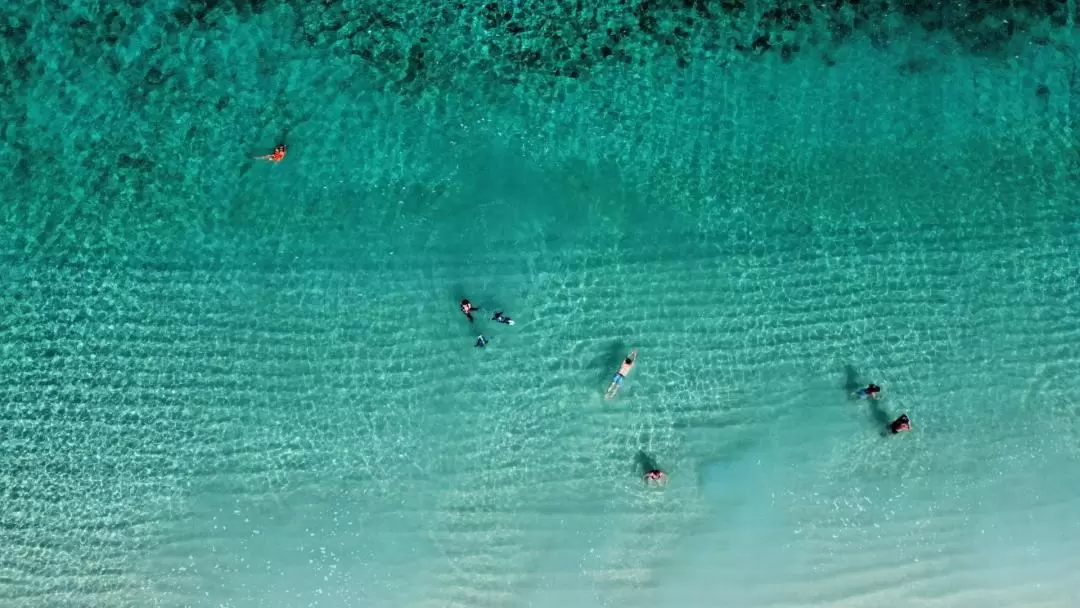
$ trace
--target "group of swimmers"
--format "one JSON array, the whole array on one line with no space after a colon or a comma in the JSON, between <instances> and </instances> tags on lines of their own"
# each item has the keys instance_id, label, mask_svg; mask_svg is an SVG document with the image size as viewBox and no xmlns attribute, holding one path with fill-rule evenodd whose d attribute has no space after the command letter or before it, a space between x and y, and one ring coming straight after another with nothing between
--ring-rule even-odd
<instances>
[{"instance_id":1,"label":"group of swimmers","mask_svg":"<svg viewBox=\"0 0 1080 608\"><path fill-rule=\"evenodd\" d=\"M859 399L868 399L878 400L881 396L881 387L872 383L867 386L853 393L853 396ZM888 426L889 431L894 434L911 430L910 420L907 415L902 413L899 417L892 421Z\"/></svg>"},{"instance_id":2,"label":"group of swimmers","mask_svg":"<svg viewBox=\"0 0 1080 608\"><path fill-rule=\"evenodd\" d=\"M609 400L614 398L636 363L638 351L634 349L624 358L605 393L605 399ZM880 400L882 387L872 383L854 392L852 396L858 399L865 399ZM664 471L656 468L652 468L644 473L643 480L648 484L661 486L666 485L668 478ZM911 430L910 420L906 414L902 414L887 425L890 433L895 434ZM472 313L482 310L467 299L462 299L460 303L460 310L472 324L475 320ZM515 322L501 311L495 311L491 319L495 322L513 326ZM481 348L486 347L489 339L482 334L475 341L475 346Z\"/></svg>"},{"instance_id":3,"label":"group of swimmers","mask_svg":"<svg viewBox=\"0 0 1080 608\"><path fill-rule=\"evenodd\" d=\"M622 361L618 370L614 375L610 384L605 393L605 399L609 400L614 398L626 377L632 370L635 365L638 351L634 348ZM662 486L667 484L668 478L665 472L659 469L653 468L644 473L643 478L646 484Z\"/></svg>"},{"instance_id":4,"label":"group of swimmers","mask_svg":"<svg viewBox=\"0 0 1080 608\"><path fill-rule=\"evenodd\" d=\"M619 369L615 374L605 394L605 400L614 398L621 386L623 381L633 368L637 357L637 349L630 352L621 364ZM666 485L668 477L663 470L653 468L644 473L643 479L646 483L654 485ZM459 308L471 324L475 321L474 313L482 309L467 299L461 299ZM490 319L498 323L513 326L515 321L501 311L495 311ZM480 348L485 348L490 339L481 333L476 339L474 346Z\"/></svg>"},{"instance_id":5,"label":"group of swimmers","mask_svg":"<svg viewBox=\"0 0 1080 608\"><path fill-rule=\"evenodd\" d=\"M470 323L475 322L472 313L480 310L480 308L474 305L467 299L462 299L460 303L460 309ZM513 326L514 322L510 317L506 315L501 311L495 311L491 319L498 323ZM474 344L475 347L482 348L486 347L489 339L481 333L477 338Z\"/></svg>"}]
</instances>

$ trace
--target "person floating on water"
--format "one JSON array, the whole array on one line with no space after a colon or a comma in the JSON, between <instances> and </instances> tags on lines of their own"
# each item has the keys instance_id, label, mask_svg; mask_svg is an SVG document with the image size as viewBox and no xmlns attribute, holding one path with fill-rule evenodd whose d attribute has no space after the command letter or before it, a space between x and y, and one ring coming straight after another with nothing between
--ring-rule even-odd
<instances>
[{"instance_id":1,"label":"person floating on water","mask_svg":"<svg viewBox=\"0 0 1080 608\"><path fill-rule=\"evenodd\" d=\"M479 335L474 345L474 346L478 348L482 348L486 347L488 340L484 335Z\"/></svg>"},{"instance_id":2,"label":"person floating on water","mask_svg":"<svg viewBox=\"0 0 1080 608\"><path fill-rule=\"evenodd\" d=\"M633 350L623 361L618 371L614 376L610 385L605 394L605 399L610 399L614 397L620 388L623 381L632 369L636 361L637 350Z\"/></svg>"},{"instance_id":3,"label":"person floating on water","mask_svg":"<svg viewBox=\"0 0 1080 608\"><path fill-rule=\"evenodd\" d=\"M666 485L668 478L662 470L655 469L647 472L643 475L643 479L647 484Z\"/></svg>"},{"instance_id":4,"label":"person floating on water","mask_svg":"<svg viewBox=\"0 0 1080 608\"><path fill-rule=\"evenodd\" d=\"M880 398L881 388L875 384L870 384L866 387L861 389L855 393L855 396L861 399L870 398L876 400Z\"/></svg>"},{"instance_id":5,"label":"person floating on water","mask_svg":"<svg viewBox=\"0 0 1080 608\"><path fill-rule=\"evenodd\" d=\"M286 144L282 143L275 147L272 153L266 155L254 157L259 160L265 160L276 164L284 160L286 156L287 150Z\"/></svg>"},{"instance_id":6,"label":"person floating on water","mask_svg":"<svg viewBox=\"0 0 1080 608\"><path fill-rule=\"evenodd\" d=\"M910 420L906 414L901 414L897 419L890 423L889 428L892 434L898 434L898 433L911 430Z\"/></svg>"},{"instance_id":7,"label":"person floating on water","mask_svg":"<svg viewBox=\"0 0 1080 608\"><path fill-rule=\"evenodd\" d=\"M475 306L467 299L462 299L460 304L460 308L463 313L467 317L470 322L474 321L472 314L472 312L480 310L480 308Z\"/></svg>"},{"instance_id":8,"label":"person floating on water","mask_svg":"<svg viewBox=\"0 0 1080 608\"><path fill-rule=\"evenodd\" d=\"M500 311L496 311L491 319L497 322L509 325L514 325L514 321L509 317L505 315Z\"/></svg>"}]
</instances>

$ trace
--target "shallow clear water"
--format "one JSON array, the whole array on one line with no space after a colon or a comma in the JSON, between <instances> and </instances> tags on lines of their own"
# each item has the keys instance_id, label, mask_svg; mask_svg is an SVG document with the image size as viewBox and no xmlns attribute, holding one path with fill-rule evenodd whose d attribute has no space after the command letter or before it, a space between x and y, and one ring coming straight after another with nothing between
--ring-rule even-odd
<instances>
[{"instance_id":1,"label":"shallow clear water","mask_svg":"<svg viewBox=\"0 0 1080 608\"><path fill-rule=\"evenodd\" d=\"M380 27L360 8L341 22L394 60L353 53L312 24L334 8L213 9L205 27L176 16L166 1L110 12L94 4L6 14L3 163L8 167L0 241L4 292L0 369L0 602L19 606L1069 606L1077 604L1080 456L1077 391L1080 217L1071 26L1052 29L1052 44L1018 35L1006 53L973 55L950 38L893 25L887 46L858 34L816 51L814 28L790 60L709 49L709 30L684 43L685 68L647 44L640 63L598 62L576 78L508 69L498 36L471 24L471 9L393 9L401 27ZM515 317L515 327L465 321L455 307L462 296ZM640 348L639 364L614 402L601 399L610 375L629 348ZM653 460L672 477L663 491L645 490L640 479L642 461ZM882 439L877 417L909 413L915 432ZM847 393L871 380L886 389L879 413ZM427 70L418 78L406 57L423 32ZM290 155L278 166L251 161L283 139ZM471 346L479 331L492 339L484 351Z\"/></svg>"}]
</instances>

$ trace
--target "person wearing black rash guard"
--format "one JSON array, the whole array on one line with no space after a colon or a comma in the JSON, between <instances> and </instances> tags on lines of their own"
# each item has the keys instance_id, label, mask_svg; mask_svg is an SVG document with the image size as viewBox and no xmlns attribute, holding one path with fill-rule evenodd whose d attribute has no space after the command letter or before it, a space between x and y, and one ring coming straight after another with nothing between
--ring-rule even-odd
<instances>
[{"instance_id":1,"label":"person wearing black rash guard","mask_svg":"<svg viewBox=\"0 0 1080 608\"><path fill-rule=\"evenodd\" d=\"M462 299L460 305L460 309L470 322L475 321L471 313L480 310L479 307L474 306L468 299Z\"/></svg>"},{"instance_id":2,"label":"person wearing black rash guard","mask_svg":"<svg viewBox=\"0 0 1080 608\"><path fill-rule=\"evenodd\" d=\"M910 421L906 414L901 414L897 419L890 423L889 428L892 434L897 434L901 432L910 431L911 429Z\"/></svg>"}]
</instances>

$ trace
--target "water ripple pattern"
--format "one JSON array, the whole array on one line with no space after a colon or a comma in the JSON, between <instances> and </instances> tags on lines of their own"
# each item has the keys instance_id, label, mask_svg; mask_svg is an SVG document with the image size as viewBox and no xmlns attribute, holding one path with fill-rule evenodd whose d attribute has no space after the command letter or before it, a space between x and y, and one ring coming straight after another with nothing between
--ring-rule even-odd
<instances>
[{"instance_id":1,"label":"water ripple pattern","mask_svg":"<svg viewBox=\"0 0 1080 608\"><path fill-rule=\"evenodd\" d=\"M855 5L764 8L717 2L580 5L512 2L446 5L151 1L0 8L0 128L5 204L0 212L0 605L35 607L372 606L463 608L698 606L1077 606L1080 352L1080 185L1076 150L1076 41L1060 6L990 16L938 19L912 4L876 16ZM622 357L636 347L640 360L614 401L602 396ZM883 438L884 424L906 411L914 432ZM852 400L851 392L872 381L885 387L881 402ZM671 477L663 490L646 488L640 475L655 465ZM280 165L252 160L284 141L290 152ZM456 308L466 296L482 308L471 325ZM500 308L516 320L512 328L488 320Z\"/></svg>"}]
</instances>

